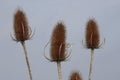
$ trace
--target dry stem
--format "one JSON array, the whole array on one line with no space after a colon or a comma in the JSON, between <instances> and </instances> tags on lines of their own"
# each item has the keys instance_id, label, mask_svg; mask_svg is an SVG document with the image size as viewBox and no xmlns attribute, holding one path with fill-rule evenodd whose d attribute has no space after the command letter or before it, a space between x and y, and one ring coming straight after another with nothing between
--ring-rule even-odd
<instances>
[{"instance_id":1,"label":"dry stem","mask_svg":"<svg viewBox=\"0 0 120 80\"><path fill-rule=\"evenodd\" d=\"M28 58L27 51L25 46L25 42L21 42L22 45L24 50L25 56L26 61L28 68L30 79L31 80L32 80L32 73L30 68L30 64Z\"/></svg>"},{"instance_id":2,"label":"dry stem","mask_svg":"<svg viewBox=\"0 0 120 80\"><path fill-rule=\"evenodd\" d=\"M91 58L90 63L89 76L89 80L92 80L92 68L94 60L94 49L91 49Z\"/></svg>"},{"instance_id":3,"label":"dry stem","mask_svg":"<svg viewBox=\"0 0 120 80\"><path fill-rule=\"evenodd\" d=\"M62 80L62 73L61 68L61 64L58 60L57 64L58 72L59 80Z\"/></svg>"}]
</instances>

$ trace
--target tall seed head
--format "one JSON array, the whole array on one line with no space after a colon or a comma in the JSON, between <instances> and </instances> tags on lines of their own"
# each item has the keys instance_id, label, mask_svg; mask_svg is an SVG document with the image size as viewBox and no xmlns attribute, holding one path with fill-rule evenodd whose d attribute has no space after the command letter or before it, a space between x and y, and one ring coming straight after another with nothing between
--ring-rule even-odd
<instances>
[{"instance_id":1,"label":"tall seed head","mask_svg":"<svg viewBox=\"0 0 120 80\"><path fill-rule=\"evenodd\" d=\"M82 78L78 72L74 72L70 75L70 79L68 80L82 80Z\"/></svg>"},{"instance_id":2,"label":"tall seed head","mask_svg":"<svg viewBox=\"0 0 120 80\"><path fill-rule=\"evenodd\" d=\"M66 32L65 27L63 23L57 23L57 24L54 29L52 34L51 41L51 59L54 61L61 61L65 60L65 56L66 58L65 53L65 45L66 47L65 43L66 45L65 39L66 41L66 35L65 34Z\"/></svg>"},{"instance_id":3,"label":"tall seed head","mask_svg":"<svg viewBox=\"0 0 120 80\"><path fill-rule=\"evenodd\" d=\"M87 23L86 28L86 45L88 49L94 49L99 48L100 39L99 38L99 33L97 24L95 20L94 19L90 19Z\"/></svg>"},{"instance_id":4,"label":"tall seed head","mask_svg":"<svg viewBox=\"0 0 120 80\"><path fill-rule=\"evenodd\" d=\"M17 41L24 42L24 41L29 39L30 37L30 33L31 35L30 31L30 27L28 25L27 19L24 12L20 10L17 10L17 11L14 16L14 26L15 40Z\"/></svg>"}]
</instances>

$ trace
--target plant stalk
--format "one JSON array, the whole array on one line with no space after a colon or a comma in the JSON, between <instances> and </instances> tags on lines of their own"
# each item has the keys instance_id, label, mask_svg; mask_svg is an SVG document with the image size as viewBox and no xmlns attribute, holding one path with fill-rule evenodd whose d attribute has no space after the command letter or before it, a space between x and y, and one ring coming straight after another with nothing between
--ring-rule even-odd
<instances>
[{"instance_id":1,"label":"plant stalk","mask_svg":"<svg viewBox=\"0 0 120 80\"><path fill-rule=\"evenodd\" d=\"M28 69L30 78L30 80L32 80L32 74L29 61L28 58L27 52L25 44L25 42L21 42L22 46L24 50L25 57Z\"/></svg>"},{"instance_id":2,"label":"plant stalk","mask_svg":"<svg viewBox=\"0 0 120 80\"><path fill-rule=\"evenodd\" d=\"M91 58L90 63L89 76L89 80L92 80L92 68L94 60L94 49L91 49Z\"/></svg>"},{"instance_id":3,"label":"plant stalk","mask_svg":"<svg viewBox=\"0 0 120 80\"><path fill-rule=\"evenodd\" d=\"M62 80L62 73L61 68L61 64L58 60L57 65L58 72L59 80Z\"/></svg>"}]
</instances>

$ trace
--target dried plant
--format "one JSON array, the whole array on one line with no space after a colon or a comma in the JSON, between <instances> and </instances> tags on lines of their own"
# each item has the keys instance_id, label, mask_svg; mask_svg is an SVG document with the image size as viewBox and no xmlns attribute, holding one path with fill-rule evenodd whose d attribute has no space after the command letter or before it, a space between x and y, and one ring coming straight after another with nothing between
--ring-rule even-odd
<instances>
[{"instance_id":1,"label":"dried plant","mask_svg":"<svg viewBox=\"0 0 120 80\"><path fill-rule=\"evenodd\" d=\"M69 80L82 80L82 78L80 74L78 73L80 72L75 71L71 73L70 78Z\"/></svg>"},{"instance_id":2,"label":"dried plant","mask_svg":"<svg viewBox=\"0 0 120 80\"><path fill-rule=\"evenodd\" d=\"M51 61L52 62L56 62L57 64L59 79L60 80L62 80L61 63L61 62L66 60L70 55L71 54L68 55L67 47L68 49L67 45L68 46L66 43L66 30L64 25L61 21L59 24L58 22L54 29L51 37L50 52L51 53L50 56L51 59L47 58L45 54L45 58ZM46 49L47 44L45 47Z\"/></svg>"},{"instance_id":3,"label":"dried plant","mask_svg":"<svg viewBox=\"0 0 120 80\"><path fill-rule=\"evenodd\" d=\"M25 41L30 39L31 37L31 30L29 26L28 25L27 19L24 12L22 10L18 9L14 16L14 36L15 38L12 37L12 39L16 41L21 43L24 50L25 56L26 61L28 68L30 79L31 80L32 80L32 73L30 68L30 64L28 58L27 51L25 45Z\"/></svg>"},{"instance_id":4,"label":"dried plant","mask_svg":"<svg viewBox=\"0 0 120 80\"><path fill-rule=\"evenodd\" d=\"M89 49L91 49L91 56L90 65L89 76L89 80L93 79L92 78L92 67L94 59L94 49L98 49L100 46L100 38L98 28L98 26L95 20L96 19L91 19L87 22L86 29L86 47Z\"/></svg>"}]
</instances>

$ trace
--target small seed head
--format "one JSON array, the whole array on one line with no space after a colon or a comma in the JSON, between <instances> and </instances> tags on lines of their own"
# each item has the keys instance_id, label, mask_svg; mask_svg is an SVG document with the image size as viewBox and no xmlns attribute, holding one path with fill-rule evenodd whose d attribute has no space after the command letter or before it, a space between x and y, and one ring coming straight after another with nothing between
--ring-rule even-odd
<instances>
[{"instance_id":1,"label":"small seed head","mask_svg":"<svg viewBox=\"0 0 120 80\"><path fill-rule=\"evenodd\" d=\"M66 37L65 33L66 33L65 27L63 23L57 23L57 24L54 29L52 34L51 41L51 59L54 61L61 61L65 60L65 56L66 58L65 54L65 50L66 42L65 41Z\"/></svg>"},{"instance_id":2,"label":"small seed head","mask_svg":"<svg viewBox=\"0 0 120 80\"><path fill-rule=\"evenodd\" d=\"M96 21L94 19L90 19L87 23L86 28L86 47L89 49L94 49L99 48L99 41L100 43L99 34L98 27Z\"/></svg>"},{"instance_id":3,"label":"small seed head","mask_svg":"<svg viewBox=\"0 0 120 80\"><path fill-rule=\"evenodd\" d=\"M72 72L71 76L70 74L70 79L68 80L82 80L82 79L81 75L77 72Z\"/></svg>"}]
</instances>

